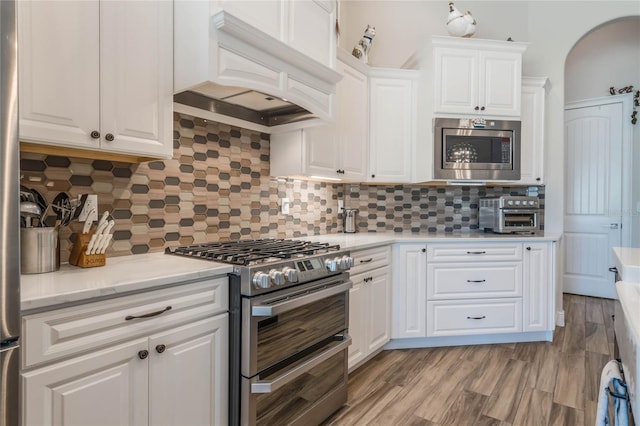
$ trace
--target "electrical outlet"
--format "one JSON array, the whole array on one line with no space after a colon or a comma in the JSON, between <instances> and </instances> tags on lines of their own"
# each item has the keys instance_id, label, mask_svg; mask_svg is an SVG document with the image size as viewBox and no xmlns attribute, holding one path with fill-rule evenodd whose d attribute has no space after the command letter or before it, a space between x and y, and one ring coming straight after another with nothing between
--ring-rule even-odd
<instances>
[{"instance_id":1,"label":"electrical outlet","mask_svg":"<svg viewBox=\"0 0 640 426\"><path fill-rule=\"evenodd\" d=\"M290 201L289 198L282 198L281 203L281 213L284 214L289 214L290 205Z\"/></svg>"},{"instance_id":2,"label":"electrical outlet","mask_svg":"<svg viewBox=\"0 0 640 426\"><path fill-rule=\"evenodd\" d=\"M81 222L87 222L85 221L90 220L95 223L98 219L98 199L97 194L88 194L84 207L79 216L78 219Z\"/></svg>"},{"instance_id":3,"label":"electrical outlet","mask_svg":"<svg viewBox=\"0 0 640 426\"><path fill-rule=\"evenodd\" d=\"M344 201L342 200L338 200L338 213L342 213L344 208Z\"/></svg>"}]
</instances>

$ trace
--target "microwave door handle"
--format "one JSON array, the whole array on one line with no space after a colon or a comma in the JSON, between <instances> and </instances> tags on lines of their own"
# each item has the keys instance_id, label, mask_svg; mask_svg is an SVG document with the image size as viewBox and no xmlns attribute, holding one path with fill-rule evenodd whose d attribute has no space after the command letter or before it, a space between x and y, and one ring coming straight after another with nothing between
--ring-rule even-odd
<instances>
[{"instance_id":1,"label":"microwave door handle","mask_svg":"<svg viewBox=\"0 0 640 426\"><path fill-rule=\"evenodd\" d=\"M255 394L258 393L271 393L273 392L297 378L333 356L346 349L351 343L351 336L345 335L343 339L339 344L328 349L317 356L301 364L295 368L286 372L283 374L272 380L262 381L258 381L251 384L251 392Z\"/></svg>"},{"instance_id":2,"label":"microwave door handle","mask_svg":"<svg viewBox=\"0 0 640 426\"><path fill-rule=\"evenodd\" d=\"M306 294L276 303L269 305L255 305L251 307L252 316L257 317L269 317L277 315L332 296L338 294L348 291L352 286L352 281L348 280L341 283L341 284Z\"/></svg>"}]
</instances>

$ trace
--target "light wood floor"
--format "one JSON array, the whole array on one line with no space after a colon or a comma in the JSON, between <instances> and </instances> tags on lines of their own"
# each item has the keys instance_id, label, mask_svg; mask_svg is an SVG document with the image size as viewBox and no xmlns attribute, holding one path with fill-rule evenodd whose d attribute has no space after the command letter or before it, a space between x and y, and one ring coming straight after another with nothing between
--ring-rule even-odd
<instances>
[{"instance_id":1,"label":"light wood floor","mask_svg":"<svg viewBox=\"0 0 640 426\"><path fill-rule=\"evenodd\" d=\"M594 425L599 381L602 368L613 356L613 300L570 295L564 295L565 327L556 327L553 342L544 342L383 351L350 375L348 404L326 421L327 425Z\"/></svg>"}]
</instances>

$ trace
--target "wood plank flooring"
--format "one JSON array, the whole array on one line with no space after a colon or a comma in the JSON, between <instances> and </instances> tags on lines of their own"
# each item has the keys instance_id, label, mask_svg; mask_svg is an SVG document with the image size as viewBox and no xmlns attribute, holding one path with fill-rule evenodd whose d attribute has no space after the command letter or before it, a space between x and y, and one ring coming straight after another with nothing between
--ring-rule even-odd
<instances>
[{"instance_id":1,"label":"wood plank flooring","mask_svg":"<svg viewBox=\"0 0 640 426\"><path fill-rule=\"evenodd\" d=\"M325 422L324 426L361 425L574 425L594 425L601 368L613 357L613 300L564 294L566 327L556 327L553 342L543 342L383 351L350 375L348 403Z\"/></svg>"}]
</instances>

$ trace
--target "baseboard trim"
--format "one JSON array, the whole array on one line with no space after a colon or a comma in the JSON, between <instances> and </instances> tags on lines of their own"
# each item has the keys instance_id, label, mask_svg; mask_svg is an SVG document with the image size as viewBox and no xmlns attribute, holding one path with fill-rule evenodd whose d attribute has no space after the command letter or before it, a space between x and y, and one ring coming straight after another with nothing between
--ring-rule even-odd
<instances>
[{"instance_id":1,"label":"baseboard trim","mask_svg":"<svg viewBox=\"0 0 640 426\"><path fill-rule=\"evenodd\" d=\"M453 346L488 344L526 342L547 341L551 342L553 338L553 331L542 331L540 332L510 333L506 334L473 335L461 336L447 336L431 337L411 338L393 339L385 345L384 349L402 349Z\"/></svg>"}]
</instances>

